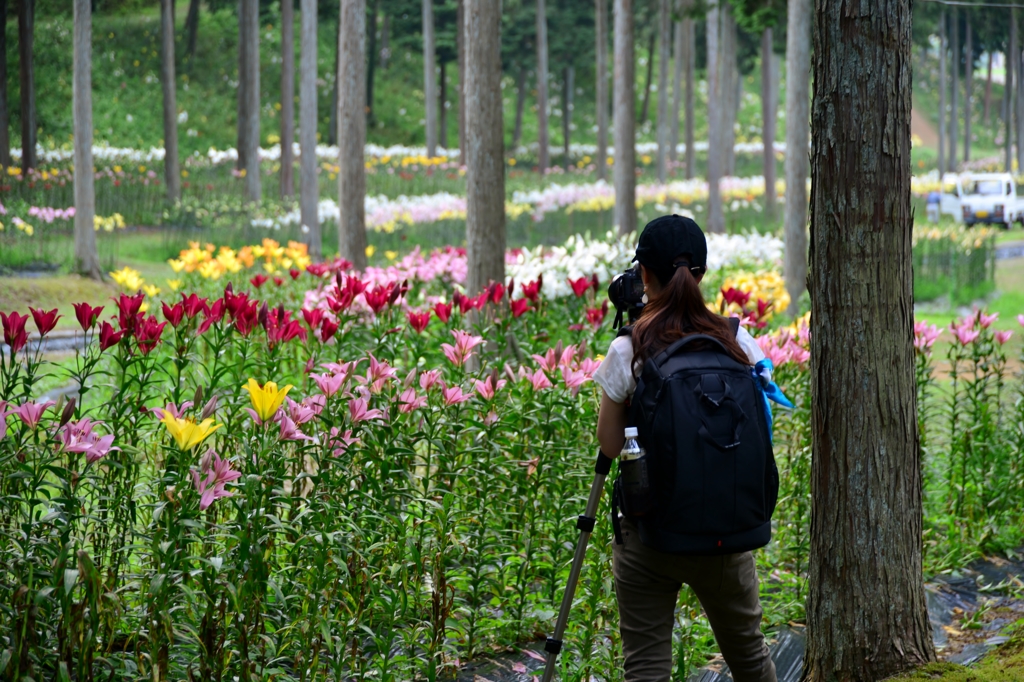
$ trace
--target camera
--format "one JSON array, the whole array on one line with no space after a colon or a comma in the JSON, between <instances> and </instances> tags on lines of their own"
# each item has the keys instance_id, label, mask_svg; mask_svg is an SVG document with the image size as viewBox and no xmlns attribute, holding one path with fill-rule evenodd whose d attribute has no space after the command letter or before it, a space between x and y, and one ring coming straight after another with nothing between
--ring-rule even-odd
<instances>
[{"instance_id":1,"label":"camera","mask_svg":"<svg viewBox=\"0 0 1024 682\"><path fill-rule=\"evenodd\" d=\"M623 317L624 313L628 315L628 323L631 324L635 322L644 306L644 284L637 265L615 276L610 283L608 289L609 300L616 307L616 316L613 323L613 329L619 329L623 324Z\"/></svg>"}]
</instances>

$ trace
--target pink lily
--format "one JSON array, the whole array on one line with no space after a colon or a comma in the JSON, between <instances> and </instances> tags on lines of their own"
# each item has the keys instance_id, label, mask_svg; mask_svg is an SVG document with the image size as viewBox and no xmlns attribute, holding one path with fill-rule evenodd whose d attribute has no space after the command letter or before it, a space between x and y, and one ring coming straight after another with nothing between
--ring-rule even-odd
<instances>
[{"instance_id":1,"label":"pink lily","mask_svg":"<svg viewBox=\"0 0 1024 682\"><path fill-rule=\"evenodd\" d=\"M967 326L956 326L954 322L954 325L951 325L951 330L956 338L963 346L967 346L976 340L980 335L980 331Z\"/></svg>"},{"instance_id":2,"label":"pink lily","mask_svg":"<svg viewBox=\"0 0 1024 682\"><path fill-rule=\"evenodd\" d=\"M545 389L550 388L554 385L547 376L543 369L538 369L532 375L528 372L525 373L526 378L528 378L534 391L539 391Z\"/></svg>"},{"instance_id":3,"label":"pink lily","mask_svg":"<svg viewBox=\"0 0 1024 682\"><path fill-rule=\"evenodd\" d=\"M168 402L164 408L150 408L150 412L159 420L162 420L166 414L170 414L174 417L178 419L182 418L184 412L193 407L193 401L184 401L180 407Z\"/></svg>"},{"instance_id":4,"label":"pink lily","mask_svg":"<svg viewBox=\"0 0 1024 682\"><path fill-rule=\"evenodd\" d=\"M307 440L312 441L313 439L305 434L297 427L295 422L287 415L282 411L278 412L277 417L279 424L279 440L284 441L294 441Z\"/></svg>"},{"instance_id":5,"label":"pink lily","mask_svg":"<svg viewBox=\"0 0 1024 682\"><path fill-rule=\"evenodd\" d=\"M450 388L446 387L442 389L442 393L443 401L446 406L453 406L467 401L471 399L471 394L464 394L460 386L454 386Z\"/></svg>"},{"instance_id":6,"label":"pink lily","mask_svg":"<svg viewBox=\"0 0 1024 682\"><path fill-rule=\"evenodd\" d=\"M417 409L421 408L427 404L427 396L418 396L414 388L411 387L402 392L398 400L400 412L408 414Z\"/></svg>"},{"instance_id":7,"label":"pink lily","mask_svg":"<svg viewBox=\"0 0 1024 682\"><path fill-rule=\"evenodd\" d=\"M330 397L336 394L341 388L344 383L346 378L346 374L311 374L310 376L326 397Z\"/></svg>"},{"instance_id":8,"label":"pink lily","mask_svg":"<svg viewBox=\"0 0 1024 682\"><path fill-rule=\"evenodd\" d=\"M326 404L326 397L323 395L311 395L302 400L302 406L306 407L312 410L315 415L320 415Z\"/></svg>"},{"instance_id":9,"label":"pink lily","mask_svg":"<svg viewBox=\"0 0 1024 682\"><path fill-rule=\"evenodd\" d=\"M562 367L571 367L578 348L574 345L568 345L562 353L557 364Z\"/></svg>"},{"instance_id":10,"label":"pink lily","mask_svg":"<svg viewBox=\"0 0 1024 682\"><path fill-rule=\"evenodd\" d=\"M370 365L366 376L369 383L374 384L380 381L397 377L397 370L393 368L385 361L378 361L371 352L370 356Z\"/></svg>"},{"instance_id":11,"label":"pink lily","mask_svg":"<svg viewBox=\"0 0 1024 682\"><path fill-rule=\"evenodd\" d=\"M1024 327L1024 314L1017 315L1017 319L1020 325Z\"/></svg>"},{"instance_id":12,"label":"pink lily","mask_svg":"<svg viewBox=\"0 0 1024 682\"><path fill-rule=\"evenodd\" d=\"M37 403L33 401L27 401L21 405L13 409L10 413L17 414L26 425L31 429L35 429L38 425L44 411L55 403L49 400L42 403Z\"/></svg>"},{"instance_id":13,"label":"pink lily","mask_svg":"<svg viewBox=\"0 0 1024 682\"><path fill-rule=\"evenodd\" d=\"M561 372L566 387L574 397L578 395L581 386L585 383L591 380L582 371L572 370L569 367L563 366Z\"/></svg>"},{"instance_id":14,"label":"pink lily","mask_svg":"<svg viewBox=\"0 0 1024 682\"><path fill-rule=\"evenodd\" d=\"M978 321L982 329L987 329L991 324L997 320L999 316L998 312L988 315L979 310L977 314Z\"/></svg>"},{"instance_id":15,"label":"pink lily","mask_svg":"<svg viewBox=\"0 0 1024 682\"><path fill-rule=\"evenodd\" d=\"M786 351L789 353L790 359L798 364L804 364L810 359L810 352L792 340L791 338L786 345Z\"/></svg>"},{"instance_id":16,"label":"pink lily","mask_svg":"<svg viewBox=\"0 0 1024 682\"><path fill-rule=\"evenodd\" d=\"M321 366L330 373L334 375L340 375L344 377L347 377L355 367L358 361L350 361L352 362L334 363L336 362L323 363Z\"/></svg>"},{"instance_id":17,"label":"pink lily","mask_svg":"<svg viewBox=\"0 0 1024 682\"><path fill-rule=\"evenodd\" d=\"M290 398L286 398L288 417L296 424L303 424L313 419L317 413L313 408L307 405L305 400L301 403L296 402ZM322 399L325 396L316 396Z\"/></svg>"},{"instance_id":18,"label":"pink lily","mask_svg":"<svg viewBox=\"0 0 1024 682\"><path fill-rule=\"evenodd\" d=\"M111 435L101 436L93 431L93 426L97 425L88 418L84 418L77 422L70 422L63 427L60 436L65 452L85 454L87 463L91 464L115 450L120 450L120 447L111 447L115 436Z\"/></svg>"},{"instance_id":19,"label":"pink lily","mask_svg":"<svg viewBox=\"0 0 1024 682\"><path fill-rule=\"evenodd\" d=\"M454 346L447 344L442 344L442 350L450 362L457 366L462 366L466 360L472 355L472 349L483 342L483 338L478 336L473 336L460 330L453 330L452 333L456 342Z\"/></svg>"},{"instance_id":20,"label":"pink lily","mask_svg":"<svg viewBox=\"0 0 1024 682\"><path fill-rule=\"evenodd\" d=\"M7 429L6 418L9 414L13 414L13 410L6 410L8 402L0 400L0 440L5 439Z\"/></svg>"},{"instance_id":21,"label":"pink lily","mask_svg":"<svg viewBox=\"0 0 1024 682\"><path fill-rule=\"evenodd\" d=\"M503 379L498 380L495 382L491 376L484 380L475 380L474 384L474 388L481 397L486 400L491 400L495 397L496 392L500 390L506 385L507 381Z\"/></svg>"},{"instance_id":22,"label":"pink lily","mask_svg":"<svg viewBox=\"0 0 1024 682\"><path fill-rule=\"evenodd\" d=\"M538 363L545 372L553 373L559 368L559 361L556 349L552 348L547 351L544 355L533 354L532 356Z\"/></svg>"},{"instance_id":23,"label":"pink lily","mask_svg":"<svg viewBox=\"0 0 1024 682\"><path fill-rule=\"evenodd\" d=\"M200 494L200 510L205 511L215 500L233 496L233 493L225 489L225 485L240 478L241 473L232 469L230 461L225 459L221 459L217 453L211 450L207 454L212 454L212 460L208 466L203 472L191 469L194 486ZM202 478L204 472L207 477Z\"/></svg>"},{"instance_id":24,"label":"pink lily","mask_svg":"<svg viewBox=\"0 0 1024 682\"><path fill-rule=\"evenodd\" d=\"M920 350L926 350L932 347L935 342L943 331L935 325L930 325L925 321L915 323L915 337L914 346Z\"/></svg>"},{"instance_id":25,"label":"pink lily","mask_svg":"<svg viewBox=\"0 0 1024 682\"><path fill-rule=\"evenodd\" d=\"M601 362L592 358L586 358L579 363L579 368L588 378L593 376L593 375L600 366Z\"/></svg>"},{"instance_id":26,"label":"pink lily","mask_svg":"<svg viewBox=\"0 0 1024 682\"><path fill-rule=\"evenodd\" d=\"M368 400L364 397L360 397L351 400L348 405L351 419L353 424L374 419L384 419L385 415L383 411L376 409L368 409Z\"/></svg>"},{"instance_id":27,"label":"pink lily","mask_svg":"<svg viewBox=\"0 0 1024 682\"><path fill-rule=\"evenodd\" d=\"M420 375L419 382L421 389L425 391L429 391L434 386L442 382L441 372L435 369L424 372Z\"/></svg>"},{"instance_id":28,"label":"pink lily","mask_svg":"<svg viewBox=\"0 0 1024 682\"><path fill-rule=\"evenodd\" d=\"M497 413L492 410L484 417L483 422L486 426L490 426L499 421Z\"/></svg>"},{"instance_id":29,"label":"pink lily","mask_svg":"<svg viewBox=\"0 0 1024 682\"><path fill-rule=\"evenodd\" d=\"M332 450L332 454L336 457L341 456L346 452L349 446L360 442L360 438L352 438L352 430L347 430L343 433L336 427L332 427L330 433L330 437L327 444Z\"/></svg>"},{"instance_id":30,"label":"pink lily","mask_svg":"<svg viewBox=\"0 0 1024 682\"><path fill-rule=\"evenodd\" d=\"M1004 345L1011 338L1013 331L996 331L994 334L995 339L1000 345Z\"/></svg>"}]
</instances>

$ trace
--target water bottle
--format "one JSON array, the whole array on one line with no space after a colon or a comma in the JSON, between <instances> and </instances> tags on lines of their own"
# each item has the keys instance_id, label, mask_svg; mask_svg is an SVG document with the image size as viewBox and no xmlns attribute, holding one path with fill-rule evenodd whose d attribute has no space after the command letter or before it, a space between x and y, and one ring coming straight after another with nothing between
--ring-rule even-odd
<instances>
[{"instance_id":1,"label":"water bottle","mask_svg":"<svg viewBox=\"0 0 1024 682\"><path fill-rule=\"evenodd\" d=\"M625 442L619 457L619 469L621 482L622 502L625 513L629 516L642 516L650 512L653 505L653 499L648 468L648 460L646 451L642 448L637 439L638 433L636 427L626 427L625 432Z\"/></svg>"}]
</instances>

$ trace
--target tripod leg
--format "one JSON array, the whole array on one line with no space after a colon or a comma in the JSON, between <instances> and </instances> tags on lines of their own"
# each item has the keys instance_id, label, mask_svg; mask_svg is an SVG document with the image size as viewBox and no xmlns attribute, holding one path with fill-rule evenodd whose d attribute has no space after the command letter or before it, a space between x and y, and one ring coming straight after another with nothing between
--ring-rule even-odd
<instances>
[{"instance_id":1,"label":"tripod leg","mask_svg":"<svg viewBox=\"0 0 1024 682\"><path fill-rule=\"evenodd\" d=\"M577 524L580 534L553 635L546 640L545 648L548 656L542 682L552 682L557 657L562 647L562 637L564 633L590 536L596 523L596 514L604 488L605 479L611 468L612 460L599 451L595 467L595 474L584 514L577 519Z\"/></svg>"}]
</instances>

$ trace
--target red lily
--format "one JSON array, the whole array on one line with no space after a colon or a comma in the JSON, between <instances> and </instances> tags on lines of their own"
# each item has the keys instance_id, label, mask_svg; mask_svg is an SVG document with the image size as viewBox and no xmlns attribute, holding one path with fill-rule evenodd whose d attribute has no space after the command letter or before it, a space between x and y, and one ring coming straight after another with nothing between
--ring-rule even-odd
<instances>
[{"instance_id":1,"label":"red lily","mask_svg":"<svg viewBox=\"0 0 1024 682\"><path fill-rule=\"evenodd\" d=\"M10 313L10 316L0 312L0 320L2 323L5 343L10 347L12 355L15 354L25 346L27 342L27 334L25 330L25 325L30 316L23 316L16 312Z\"/></svg>"},{"instance_id":2,"label":"red lily","mask_svg":"<svg viewBox=\"0 0 1024 682\"><path fill-rule=\"evenodd\" d=\"M524 297L534 302L536 302L539 296L542 286L543 276L539 275L537 280L521 286L522 292Z\"/></svg>"},{"instance_id":3,"label":"red lily","mask_svg":"<svg viewBox=\"0 0 1024 682\"><path fill-rule=\"evenodd\" d=\"M57 308L46 312L41 311L30 307L30 311L40 336L44 336L55 328L57 320L62 316L57 314Z\"/></svg>"},{"instance_id":4,"label":"red lily","mask_svg":"<svg viewBox=\"0 0 1024 682\"><path fill-rule=\"evenodd\" d=\"M183 307L185 316L189 319L192 319L200 313L209 310L209 303L207 298L200 298L194 293L187 296L183 293L181 304Z\"/></svg>"},{"instance_id":5,"label":"red lily","mask_svg":"<svg viewBox=\"0 0 1024 682\"><path fill-rule=\"evenodd\" d=\"M248 336L254 328L259 320L259 310L255 301L252 301L241 307L233 317L234 321L235 327L243 336Z\"/></svg>"},{"instance_id":6,"label":"red lily","mask_svg":"<svg viewBox=\"0 0 1024 682\"><path fill-rule=\"evenodd\" d=\"M141 352L146 355L155 348L159 341L167 322L158 323L154 316L150 316L141 321L137 328L135 335Z\"/></svg>"},{"instance_id":7,"label":"red lily","mask_svg":"<svg viewBox=\"0 0 1024 682\"><path fill-rule=\"evenodd\" d=\"M268 280L268 277L262 274L263 273L259 273L250 279L251 284L258 289Z\"/></svg>"},{"instance_id":8,"label":"red lily","mask_svg":"<svg viewBox=\"0 0 1024 682\"><path fill-rule=\"evenodd\" d=\"M289 270L289 274L293 281L298 279L301 274L301 271L297 269L293 268Z\"/></svg>"},{"instance_id":9,"label":"red lily","mask_svg":"<svg viewBox=\"0 0 1024 682\"><path fill-rule=\"evenodd\" d=\"M530 308L530 299L524 298L512 300L510 304L513 318L517 318L523 315Z\"/></svg>"},{"instance_id":10,"label":"red lily","mask_svg":"<svg viewBox=\"0 0 1024 682\"><path fill-rule=\"evenodd\" d=\"M175 304L174 306L169 306L166 302L162 302L162 310L164 318L169 322L173 328L177 328L181 323L184 318L184 307L180 302Z\"/></svg>"},{"instance_id":11,"label":"red lily","mask_svg":"<svg viewBox=\"0 0 1024 682\"><path fill-rule=\"evenodd\" d=\"M596 273L593 273L591 279L591 285L595 292L596 293L599 289L600 284L599 279Z\"/></svg>"},{"instance_id":12,"label":"red lily","mask_svg":"<svg viewBox=\"0 0 1024 682\"><path fill-rule=\"evenodd\" d=\"M487 288L486 292L491 303L499 303L504 296L505 292L505 286L501 283L492 282Z\"/></svg>"},{"instance_id":13,"label":"red lily","mask_svg":"<svg viewBox=\"0 0 1024 682\"><path fill-rule=\"evenodd\" d=\"M100 350L104 351L113 346L117 345L121 340L124 334L123 330L115 332L113 326L108 322L104 321L100 327L99 336Z\"/></svg>"},{"instance_id":14,"label":"red lily","mask_svg":"<svg viewBox=\"0 0 1024 682\"><path fill-rule=\"evenodd\" d=\"M311 310L303 308L301 311L304 319L311 330L318 328L323 320L324 316L324 311L317 308Z\"/></svg>"},{"instance_id":15,"label":"red lily","mask_svg":"<svg viewBox=\"0 0 1024 682\"><path fill-rule=\"evenodd\" d=\"M339 325L329 319L324 319L320 328L320 333L321 341L325 343L331 339L337 331L339 327Z\"/></svg>"},{"instance_id":16,"label":"red lily","mask_svg":"<svg viewBox=\"0 0 1024 682\"><path fill-rule=\"evenodd\" d=\"M581 297L585 295L587 291L591 286L591 280L585 277L582 277L576 280L567 279L576 297Z\"/></svg>"},{"instance_id":17,"label":"red lily","mask_svg":"<svg viewBox=\"0 0 1024 682\"><path fill-rule=\"evenodd\" d=\"M94 308L86 302L72 304L75 310L76 317L83 330L87 331L95 325L98 318L103 309L103 306Z\"/></svg>"},{"instance_id":18,"label":"red lily","mask_svg":"<svg viewBox=\"0 0 1024 682\"><path fill-rule=\"evenodd\" d=\"M284 283L284 279L280 277L274 276L273 280L276 286L281 287Z\"/></svg>"},{"instance_id":19,"label":"red lily","mask_svg":"<svg viewBox=\"0 0 1024 682\"><path fill-rule=\"evenodd\" d=\"M429 323L430 317L430 311L419 313L411 311L407 313L407 315L410 325L417 333L421 333L425 330Z\"/></svg>"},{"instance_id":20,"label":"red lily","mask_svg":"<svg viewBox=\"0 0 1024 682\"><path fill-rule=\"evenodd\" d=\"M119 309L118 320L121 329L126 331L133 332L137 323L141 317L140 310L145 294L140 292L135 295L130 297L124 294L120 294L117 303Z\"/></svg>"},{"instance_id":21,"label":"red lily","mask_svg":"<svg viewBox=\"0 0 1024 682\"><path fill-rule=\"evenodd\" d=\"M387 305L392 293L392 285L389 284L384 286L378 285L371 290L367 289L363 291L364 299L375 315L377 314Z\"/></svg>"},{"instance_id":22,"label":"red lily","mask_svg":"<svg viewBox=\"0 0 1024 682\"><path fill-rule=\"evenodd\" d=\"M204 333L214 324L220 322L223 317L225 306L223 299L217 299L205 312L205 318L196 333L200 335Z\"/></svg>"},{"instance_id":23,"label":"red lily","mask_svg":"<svg viewBox=\"0 0 1024 682\"><path fill-rule=\"evenodd\" d=\"M606 299L600 308L588 308L586 311L586 317L588 322L596 328L601 326L608 312L608 302Z\"/></svg>"},{"instance_id":24,"label":"red lily","mask_svg":"<svg viewBox=\"0 0 1024 682\"><path fill-rule=\"evenodd\" d=\"M452 303L458 306L461 314L464 315L475 307L475 303L474 299L468 297L459 292L455 292L452 297Z\"/></svg>"},{"instance_id":25,"label":"red lily","mask_svg":"<svg viewBox=\"0 0 1024 682\"><path fill-rule=\"evenodd\" d=\"M750 293L744 292L733 287L728 288L730 289L722 289L721 291L724 301L727 305L735 303L744 309L750 298Z\"/></svg>"},{"instance_id":26,"label":"red lily","mask_svg":"<svg viewBox=\"0 0 1024 682\"><path fill-rule=\"evenodd\" d=\"M442 302L438 302L432 308L437 317L439 318L442 323L447 323L451 316L452 308L452 304L446 304Z\"/></svg>"}]
</instances>

